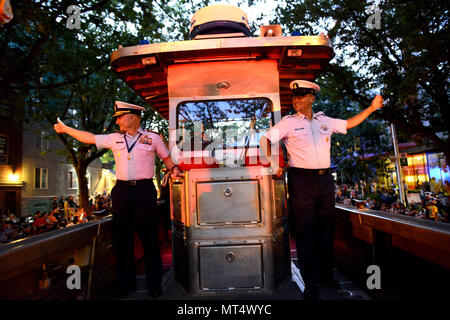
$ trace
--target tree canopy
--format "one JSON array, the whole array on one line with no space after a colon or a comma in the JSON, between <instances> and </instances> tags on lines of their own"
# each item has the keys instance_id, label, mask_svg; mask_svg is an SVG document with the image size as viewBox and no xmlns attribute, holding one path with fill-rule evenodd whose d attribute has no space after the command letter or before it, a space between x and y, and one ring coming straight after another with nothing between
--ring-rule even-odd
<instances>
[{"instance_id":1,"label":"tree canopy","mask_svg":"<svg viewBox=\"0 0 450 320\"><path fill-rule=\"evenodd\" d=\"M142 40L153 42L160 42L184 38L189 21L179 18L191 10L196 10L185 5L189 1L180 1L174 8L168 1L120 0L74 1L60 0L38 1L23 0L13 3L14 19L0 28L0 103L25 111L20 113L26 121L39 122L50 134L57 137L52 127L58 116L68 125L97 134L112 132L114 127L111 117L115 100L120 100L145 106L145 102L110 71L110 54L120 46L135 46ZM104 154L107 150L98 150L92 145L85 145L65 135L57 135L64 147L57 153L65 155L76 170L79 184L79 195L81 204L88 212L88 195L86 175L87 166L94 160ZM143 127L164 129L163 119L149 109L143 120ZM170 20L168 31L177 29L177 22L183 22L179 29L180 33L172 32L168 34L165 23ZM149 126L149 118L153 122ZM159 168L163 164L158 162Z\"/></svg>"},{"instance_id":2,"label":"tree canopy","mask_svg":"<svg viewBox=\"0 0 450 320\"><path fill-rule=\"evenodd\" d=\"M120 46L135 46L143 39L151 43L189 39L189 22L193 13L211 2L184 0L175 1L119 0L90 0L86 1L58 0L36 1L25 0L13 2L14 19L0 28L0 102L20 110L32 120L41 122L53 134L52 126L57 116L80 129L95 133L112 132L111 117L114 99L142 105L146 104L109 70L111 52ZM326 93L325 106L349 106L352 112L368 106L375 93L380 92L386 100L385 107L373 116L394 123L404 137L411 137L419 143L431 144L450 159L448 136L450 121L448 95L449 72L448 57L448 6L442 1L427 1L294 0L280 3L276 11L276 22L284 25L284 35L297 30L304 35L314 35L324 30L333 40L336 56L318 81ZM87 201L87 194L84 188L84 171L91 161L105 153L92 146L86 146L60 135L65 154L77 170L82 201ZM365 130L379 130L378 123L369 123L357 129L362 154L370 153L372 140L360 139L365 135L371 136ZM154 112L148 112L147 116L152 126L167 135L166 126ZM262 8L265 1L250 0L249 5ZM343 116L348 110L341 109Z\"/></svg>"},{"instance_id":3,"label":"tree canopy","mask_svg":"<svg viewBox=\"0 0 450 320\"><path fill-rule=\"evenodd\" d=\"M332 60L323 77L328 77L327 88L337 100L347 98L359 104L361 108L366 108L377 91L385 98L385 106L377 116L395 124L403 137L412 138L417 142L432 145L450 160L450 145L448 139L450 120L450 112L448 95L449 73L448 58L449 54L448 5L441 1L400 1L320 0L309 0L297 1L293 0L277 7L277 21L286 27L288 32L297 30L306 36L324 31L333 39L336 57Z\"/></svg>"}]
</instances>

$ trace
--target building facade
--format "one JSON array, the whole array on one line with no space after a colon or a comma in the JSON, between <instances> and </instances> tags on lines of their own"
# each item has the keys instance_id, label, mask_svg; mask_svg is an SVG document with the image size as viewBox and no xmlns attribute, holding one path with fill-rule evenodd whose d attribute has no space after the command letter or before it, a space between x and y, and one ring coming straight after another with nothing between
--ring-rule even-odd
<instances>
[{"instance_id":1,"label":"building facade","mask_svg":"<svg viewBox=\"0 0 450 320\"><path fill-rule=\"evenodd\" d=\"M23 136L22 178L23 182L21 197L21 216L33 214L37 211L48 211L51 207L52 200L55 196L59 199L62 195L65 198L71 195L77 198L78 194L78 181L75 169L72 165L68 163L64 156L58 155L58 150L63 148L62 143L57 139L53 133L53 128L43 128L36 125L28 125L24 127ZM109 193L114 185L115 175L109 170L104 168L100 159L95 159L87 169L87 175L89 194L92 197L98 194Z\"/></svg>"},{"instance_id":2,"label":"building facade","mask_svg":"<svg viewBox=\"0 0 450 320\"><path fill-rule=\"evenodd\" d=\"M12 108L9 105L0 103L0 209L7 209L17 214L21 214L21 196L23 184L21 177L22 175L22 122L15 115Z\"/></svg>"}]
</instances>

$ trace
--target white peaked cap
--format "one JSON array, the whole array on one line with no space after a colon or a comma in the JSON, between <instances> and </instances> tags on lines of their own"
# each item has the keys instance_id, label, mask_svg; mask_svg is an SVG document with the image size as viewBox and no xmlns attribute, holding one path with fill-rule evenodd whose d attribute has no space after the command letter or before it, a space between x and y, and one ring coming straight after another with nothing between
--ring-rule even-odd
<instances>
[{"instance_id":1,"label":"white peaked cap","mask_svg":"<svg viewBox=\"0 0 450 320\"><path fill-rule=\"evenodd\" d=\"M314 90L316 94L320 91L320 86L312 82L304 80L295 80L290 83L290 89L292 90L300 88L307 88L312 89Z\"/></svg>"},{"instance_id":2,"label":"white peaked cap","mask_svg":"<svg viewBox=\"0 0 450 320\"><path fill-rule=\"evenodd\" d=\"M143 107L136 105L120 101L115 101L114 109L115 113L113 116L114 117L129 113L140 115L142 111L146 111L147 110Z\"/></svg>"}]
</instances>

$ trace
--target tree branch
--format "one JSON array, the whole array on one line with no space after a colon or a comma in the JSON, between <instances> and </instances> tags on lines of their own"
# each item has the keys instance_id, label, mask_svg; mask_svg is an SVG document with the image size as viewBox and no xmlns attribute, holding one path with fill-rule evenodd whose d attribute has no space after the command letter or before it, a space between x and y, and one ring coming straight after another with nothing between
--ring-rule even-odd
<instances>
[{"instance_id":1,"label":"tree branch","mask_svg":"<svg viewBox=\"0 0 450 320\"><path fill-rule=\"evenodd\" d=\"M109 60L106 61L104 61L100 64L94 68L94 69L83 75L80 75L72 79L65 81L46 85L42 86L38 85L39 86L29 86L23 90L42 89L40 90L49 89L53 89L75 83L83 79L88 77L101 69L105 66L109 64Z\"/></svg>"},{"instance_id":2,"label":"tree branch","mask_svg":"<svg viewBox=\"0 0 450 320\"><path fill-rule=\"evenodd\" d=\"M58 137L62 142L64 146L69 153L69 157L70 157L74 166L77 166L78 164L78 160L74 151L72 148L70 148L68 140L61 134L57 134ZM43 113L43 115L50 124L52 127L54 122L47 113Z\"/></svg>"}]
</instances>

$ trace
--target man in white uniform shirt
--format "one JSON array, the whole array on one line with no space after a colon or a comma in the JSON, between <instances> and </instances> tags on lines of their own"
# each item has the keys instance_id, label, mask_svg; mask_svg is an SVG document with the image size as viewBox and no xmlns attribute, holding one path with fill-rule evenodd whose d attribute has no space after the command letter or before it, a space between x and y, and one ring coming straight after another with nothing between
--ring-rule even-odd
<instances>
[{"instance_id":1,"label":"man in white uniform shirt","mask_svg":"<svg viewBox=\"0 0 450 320\"><path fill-rule=\"evenodd\" d=\"M270 143L274 144L281 140L285 143L289 160L288 185L292 223L294 228L298 261L301 274L305 284L304 298L314 300L318 298L318 283L326 287L339 288L339 283L333 278L333 254L335 199L335 188L334 181L330 168L330 155L331 137L332 133L346 134L348 129L355 127L363 121L374 111L382 107L382 97L377 95L369 107L357 115L347 120L335 119L326 116L323 112L313 113L312 106L316 94L320 91L320 87L312 82L301 80L291 81L290 87L292 91L292 103L297 114L285 116L260 139L260 145L264 153L270 158Z\"/></svg>"},{"instance_id":2,"label":"man in white uniform shirt","mask_svg":"<svg viewBox=\"0 0 450 320\"><path fill-rule=\"evenodd\" d=\"M117 182L111 192L113 220L113 244L116 255L117 279L117 287L113 297L119 297L136 290L136 274L134 254L134 231L136 230L142 243L144 253L146 280L150 295L155 298L161 294L162 290L161 286L163 271L162 261L158 241L158 220L156 208L156 192L153 182L155 153L163 160L167 168L171 170L173 175L178 176L180 170L172 161L168 150L162 138L156 133L144 130L140 127L141 113L145 108L116 100L115 107L116 124L120 127L120 132L102 135L95 135L89 132L75 129L65 125L59 120L54 126L56 133L66 133L83 143L96 144L97 148L106 148L112 150L116 165L116 174Z\"/></svg>"}]
</instances>

